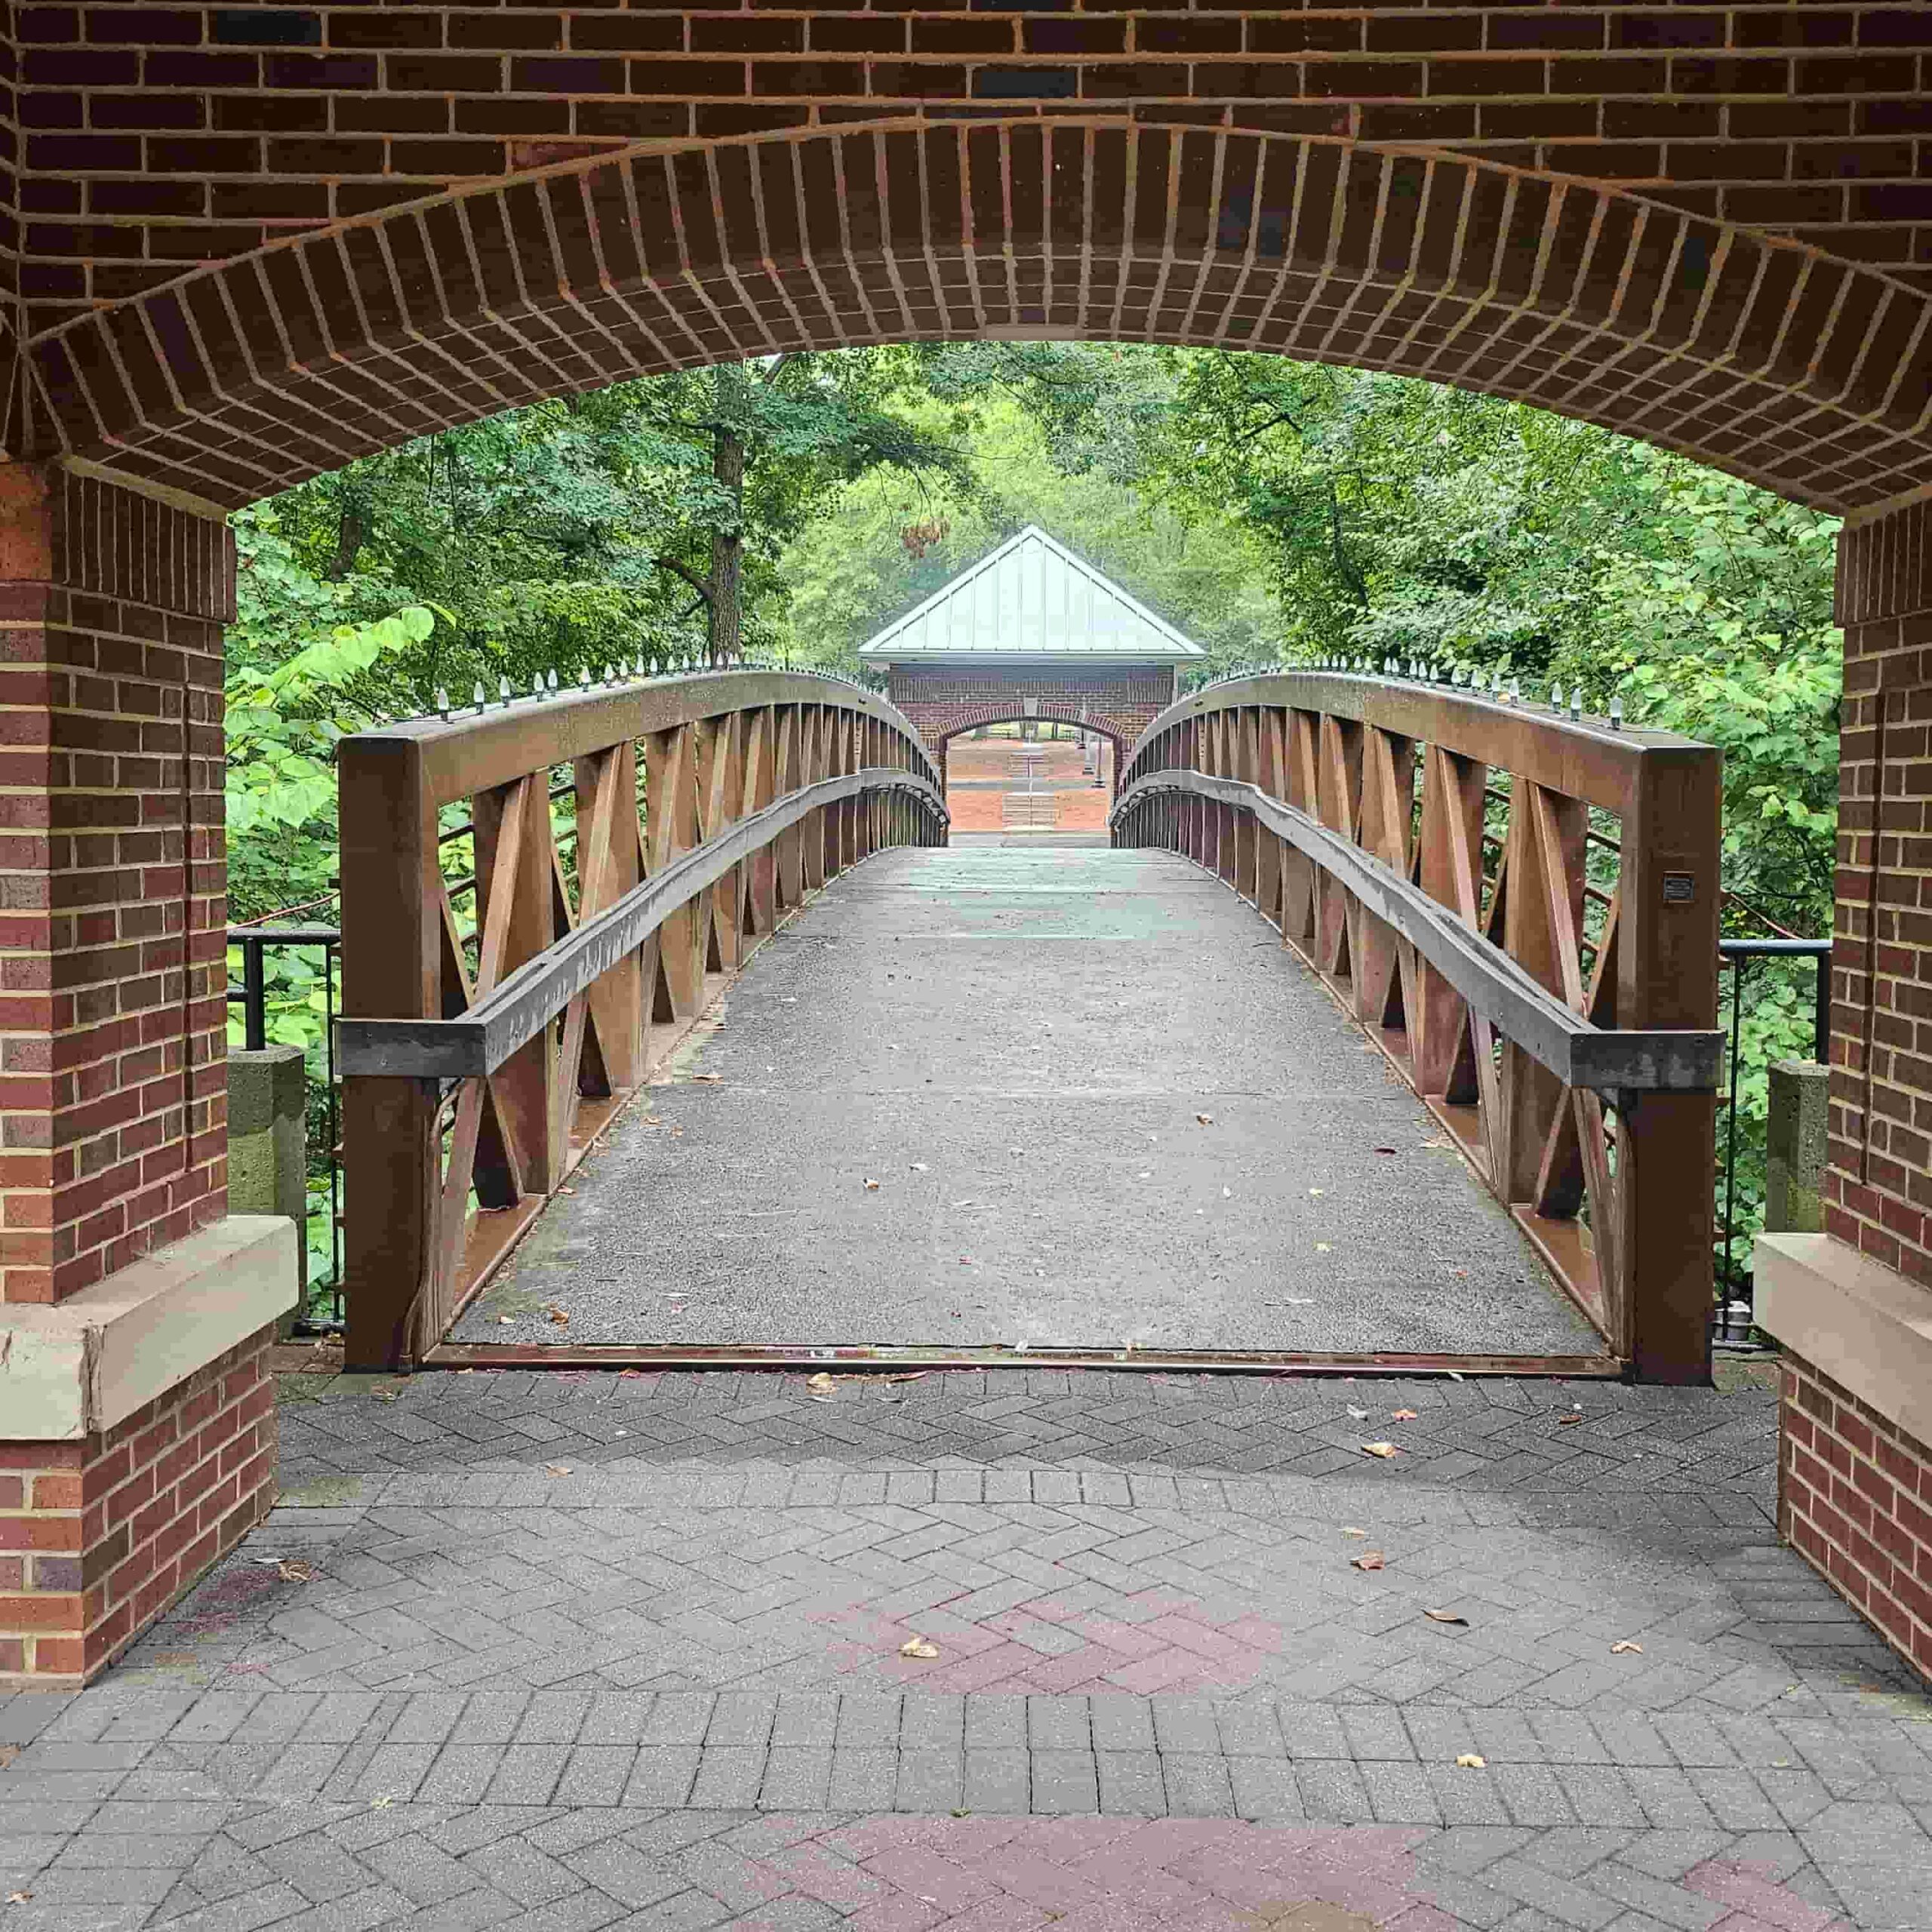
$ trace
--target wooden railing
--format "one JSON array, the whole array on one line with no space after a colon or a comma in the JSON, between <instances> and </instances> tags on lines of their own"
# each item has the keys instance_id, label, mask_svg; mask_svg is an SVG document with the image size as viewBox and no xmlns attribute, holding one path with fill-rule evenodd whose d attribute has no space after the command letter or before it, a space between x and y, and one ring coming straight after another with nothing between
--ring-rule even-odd
<instances>
[{"instance_id":1,"label":"wooden railing","mask_svg":"<svg viewBox=\"0 0 1932 1932\"><path fill-rule=\"evenodd\" d=\"M1247 897L1335 992L1456 1140L1614 1353L1644 1378L1683 1383L1708 1378L1712 1307L1715 1105L1722 1055L1717 1021L1721 753L1690 741L1435 681L1318 669L1253 676L1211 686L1173 706L1147 729L1124 766L1110 821L1115 844L1183 852Z\"/></svg>"},{"instance_id":2,"label":"wooden railing","mask_svg":"<svg viewBox=\"0 0 1932 1932\"><path fill-rule=\"evenodd\" d=\"M746 670L623 683L480 707L345 739L340 752L343 1017L340 1022L348 1361L378 1367L413 1361L438 1340L604 1126L760 937L829 877L883 846L943 843L947 820L938 774L909 724L885 700L853 685L804 674Z\"/></svg>"}]
</instances>

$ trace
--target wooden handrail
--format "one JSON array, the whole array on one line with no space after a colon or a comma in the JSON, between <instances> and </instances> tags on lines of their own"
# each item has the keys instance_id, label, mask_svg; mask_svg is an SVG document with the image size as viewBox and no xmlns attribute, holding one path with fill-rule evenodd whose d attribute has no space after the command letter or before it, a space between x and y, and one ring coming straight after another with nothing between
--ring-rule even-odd
<instances>
[{"instance_id":1,"label":"wooden handrail","mask_svg":"<svg viewBox=\"0 0 1932 1932\"><path fill-rule=\"evenodd\" d=\"M884 698L842 680L760 669L641 680L487 706L347 737L340 746L343 953L342 1053L348 1360L368 1367L418 1360L481 1287L598 1134L755 944L829 877L885 845L943 843L948 824L940 776L912 725ZM475 929L459 924L439 862L445 808L464 801L475 848ZM574 798L574 825L553 829L555 795Z\"/></svg>"},{"instance_id":2,"label":"wooden handrail","mask_svg":"<svg viewBox=\"0 0 1932 1932\"><path fill-rule=\"evenodd\" d=\"M1429 682L1313 669L1234 678L1189 694L1155 719L1124 761L1111 825L1115 844L1181 851L1250 898L1349 1008L1495 1192L1617 1355L1651 1378L1691 1382L1707 1377L1712 1290L1721 755L1709 746ZM1583 917L1591 900L1604 908L1594 940ZM1506 822L1499 840L1487 823L1501 804Z\"/></svg>"}]
</instances>

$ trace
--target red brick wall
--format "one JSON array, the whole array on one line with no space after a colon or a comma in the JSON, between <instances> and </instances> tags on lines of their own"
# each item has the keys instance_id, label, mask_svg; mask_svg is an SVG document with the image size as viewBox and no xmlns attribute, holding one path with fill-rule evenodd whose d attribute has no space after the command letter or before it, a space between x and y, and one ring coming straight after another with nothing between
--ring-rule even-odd
<instances>
[{"instance_id":1,"label":"red brick wall","mask_svg":"<svg viewBox=\"0 0 1932 1932\"><path fill-rule=\"evenodd\" d=\"M1932 1678L1932 1447L1910 1437L1813 1367L1787 1354L1782 1367L1780 1532L1921 1672Z\"/></svg>"},{"instance_id":2,"label":"red brick wall","mask_svg":"<svg viewBox=\"0 0 1932 1932\"><path fill-rule=\"evenodd\" d=\"M1826 1230L1918 1281L1932 1285L1932 500L1846 528L1839 540L1838 616L1845 631L1845 694L1841 737L1829 1160L1826 1182Z\"/></svg>"},{"instance_id":3,"label":"red brick wall","mask_svg":"<svg viewBox=\"0 0 1932 1932\"><path fill-rule=\"evenodd\" d=\"M1152 718L1173 700L1174 673L1168 666L1131 666L1066 669L956 665L894 665L890 669L888 695L915 726L936 758L946 739L964 729L1025 716L1029 699L1038 718L1078 724L1084 708L1091 726L1112 737L1123 758Z\"/></svg>"},{"instance_id":4,"label":"red brick wall","mask_svg":"<svg viewBox=\"0 0 1932 1932\"><path fill-rule=\"evenodd\" d=\"M225 525L104 483L17 464L0 469L0 1301L55 1302L225 1211L225 861L222 843L221 624L232 613L233 545Z\"/></svg>"},{"instance_id":5,"label":"red brick wall","mask_svg":"<svg viewBox=\"0 0 1932 1932\"><path fill-rule=\"evenodd\" d=\"M955 5L489 8L436 5L225 8L82 2L15 10L27 167L25 278L40 321L152 288L192 266L241 253L288 233L558 158L650 138L726 136L884 117L1098 112L1432 147L1640 189L1698 213L1766 227L1932 287L1932 188L1924 169L1922 88L1932 22L1918 0L1847 6L1804 0L1740 0L1740 5L1332 5L1308 12L1043 0L968 12Z\"/></svg>"},{"instance_id":6,"label":"red brick wall","mask_svg":"<svg viewBox=\"0 0 1932 1932\"><path fill-rule=\"evenodd\" d=\"M675 151L661 144L462 187L443 201L326 229L42 332L28 347L34 435L155 483L232 506L436 429L632 376L736 356L873 341L1034 333L1231 346L1399 372L1543 404L1686 452L1799 500L1850 513L1932 488L1932 301L1897 280L1576 178L1531 175L1438 150L1378 149L1333 137L1018 116L918 128L823 127ZM82 253L106 243L91 228L69 238Z\"/></svg>"},{"instance_id":7,"label":"red brick wall","mask_svg":"<svg viewBox=\"0 0 1932 1932\"><path fill-rule=\"evenodd\" d=\"M0 1441L0 1681L11 1675L41 1683L92 1676L266 1513L272 1502L277 1434L273 1383L266 1367L272 1327L260 1331L108 1431L71 1444Z\"/></svg>"}]
</instances>

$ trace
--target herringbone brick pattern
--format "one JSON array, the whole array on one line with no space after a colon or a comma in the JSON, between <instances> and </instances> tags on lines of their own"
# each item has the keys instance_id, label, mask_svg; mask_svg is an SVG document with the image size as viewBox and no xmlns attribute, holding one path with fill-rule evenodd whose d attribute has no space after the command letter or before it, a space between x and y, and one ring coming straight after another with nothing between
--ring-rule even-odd
<instances>
[{"instance_id":1,"label":"herringbone brick pattern","mask_svg":"<svg viewBox=\"0 0 1932 1932\"><path fill-rule=\"evenodd\" d=\"M802 1376L523 1371L423 1377L408 1386L349 1377L320 1383L318 1399L285 1404L282 1436L286 1472L527 1469L536 1450L605 1467L765 1460L795 1470L823 1463L911 1469L1101 1467L1121 1472L1352 1475L1481 1489L1551 1488L1564 1494L1744 1493L1770 1506L1775 1491L1774 1401L1767 1391L1714 1401L1707 1392L1490 1379L1422 1380L1086 1374L1059 1371L946 1372L905 1383L856 1376L817 1400ZM1404 1453L1378 1466L1361 1453L1362 1441L1394 1438Z\"/></svg>"},{"instance_id":2,"label":"herringbone brick pattern","mask_svg":"<svg viewBox=\"0 0 1932 1932\"><path fill-rule=\"evenodd\" d=\"M1 1703L0 1892L6 1932L244 1932L254 1927L852 1927L860 1932L1292 1927L1294 1931L1927 1932L1932 1915L1932 1699L1775 1535L1768 1509L1772 1397L1549 1384L1322 1383L1018 1372L810 1388L795 1377L504 1374L321 1382L284 1410L291 1463L272 1521L97 1687Z\"/></svg>"}]
</instances>

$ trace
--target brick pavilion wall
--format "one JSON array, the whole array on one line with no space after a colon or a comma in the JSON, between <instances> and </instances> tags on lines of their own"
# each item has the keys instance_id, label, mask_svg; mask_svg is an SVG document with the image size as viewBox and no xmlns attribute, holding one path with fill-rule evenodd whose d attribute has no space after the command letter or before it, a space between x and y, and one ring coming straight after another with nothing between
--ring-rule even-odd
<instances>
[{"instance_id":1,"label":"brick pavilion wall","mask_svg":"<svg viewBox=\"0 0 1932 1932\"><path fill-rule=\"evenodd\" d=\"M105 483L18 464L0 469L0 1301L54 1303L225 1212L226 899L223 841L222 626L232 614L234 546L224 524Z\"/></svg>"},{"instance_id":2,"label":"brick pavilion wall","mask_svg":"<svg viewBox=\"0 0 1932 1932\"><path fill-rule=\"evenodd\" d=\"M937 758L946 740L965 728L1024 716L1030 700L1039 718L1078 724L1084 708L1089 724L1114 737L1123 758L1152 719L1173 700L1174 672L1164 665L1059 668L961 664L894 665L890 668L888 695L917 728L930 752Z\"/></svg>"},{"instance_id":3,"label":"brick pavilion wall","mask_svg":"<svg viewBox=\"0 0 1932 1932\"><path fill-rule=\"evenodd\" d=\"M226 1212L226 898L223 841L222 624L233 614L233 540L221 520L61 469L0 466L0 1303L57 1305ZM268 1509L274 1480L272 1389L266 1367L269 1328L198 1367L108 1431L53 1443L10 1438L0 1412L0 1681L72 1684L95 1673Z\"/></svg>"},{"instance_id":4,"label":"brick pavilion wall","mask_svg":"<svg viewBox=\"0 0 1932 1932\"><path fill-rule=\"evenodd\" d=\"M152 288L198 263L232 257L305 228L643 139L721 137L891 117L1095 112L1430 147L1632 188L1690 211L1774 231L1932 288L1932 195L1923 168L1924 70L1932 13L1914 0L1850 7L1800 0L1691 8L1620 0L1589 6L1366 7L1287 12L1112 0L866 11L801 5L503 9L441 5L218 7L78 3L13 11L25 164L24 281L37 324Z\"/></svg>"},{"instance_id":5,"label":"brick pavilion wall","mask_svg":"<svg viewBox=\"0 0 1932 1932\"><path fill-rule=\"evenodd\" d=\"M94 1676L266 1514L272 1503L277 1432L274 1383L267 1364L275 1331L264 1328L109 1430L70 1444L0 1443L0 1684L11 1674L34 1684L59 1684Z\"/></svg>"},{"instance_id":6,"label":"brick pavilion wall","mask_svg":"<svg viewBox=\"0 0 1932 1932\"><path fill-rule=\"evenodd\" d=\"M1788 1355L1782 1367L1779 1497L1780 1534L1924 1675L1932 1679L1932 1451L1817 1370Z\"/></svg>"},{"instance_id":7,"label":"brick pavilion wall","mask_svg":"<svg viewBox=\"0 0 1932 1932\"><path fill-rule=\"evenodd\" d=\"M1838 607L1845 636L1845 695L1842 718L1826 1231L1921 1284L1932 1281L1932 500L1846 527L1840 537Z\"/></svg>"}]
</instances>

